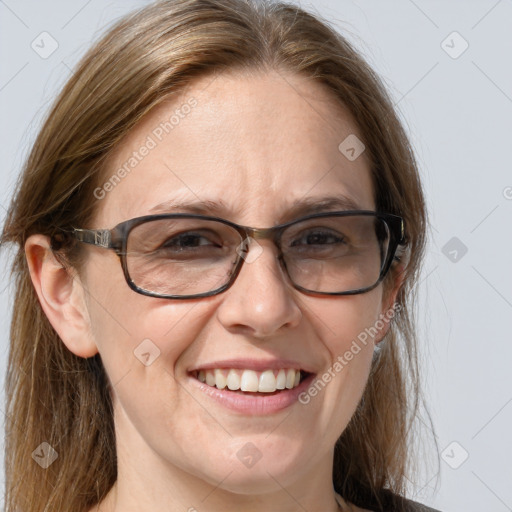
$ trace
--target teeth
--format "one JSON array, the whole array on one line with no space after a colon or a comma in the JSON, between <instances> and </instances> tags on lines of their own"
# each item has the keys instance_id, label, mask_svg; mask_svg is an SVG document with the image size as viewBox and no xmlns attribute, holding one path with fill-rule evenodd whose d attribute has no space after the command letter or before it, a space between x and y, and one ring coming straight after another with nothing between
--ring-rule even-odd
<instances>
[{"instance_id":1,"label":"teeth","mask_svg":"<svg viewBox=\"0 0 512 512\"><path fill-rule=\"evenodd\" d=\"M289 389L293 388L294 387L295 377L295 373L292 369L291 371L288 371L286 377L286 388Z\"/></svg>"},{"instance_id":2,"label":"teeth","mask_svg":"<svg viewBox=\"0 0 512 512\"><path fill-rule=\"evenodd\" d=\"M300 381L300 370L291 369L267 370L261 372L257 372L252 370L224 369L216 369L212 370L200 370L197 374L197 379L219 389L227 388L233 391L239 390L249 392L271 393L277 390L290 389L298 386Z\"/></svg>"},{"instance_id":3,"label":"teeth","mask_svg":"<svg viewBox=\"0 0 512 512\"><path fill-rule=\"evenodd\" d=\"M220 369L216 369L214 370L215 382L215 386L219 389L224 389L226 386L226 379ZM205 373L209 373L211 372L207 372Z\"/></svg>"},{"instance_id":4,"label":"teeth","mask_svg":"<svg viewBox=\"0 0 512 512\"><path fill-rule=\"evenodd\" d=\"M230 390L236 390L240 389L241 378L240 377L238 373L234 370L230 370L227 377L227 385Z\"/></svg>"},{"instance_id":5,"label":"teeth","mask_svg":"<svg viewBox=\"0 0 512 512\"><path fill-rule=\"evenodd\" d=\"M272 392L276 391L276 379L272 370L267 370L262 372L259 380L259 384L258 391L261 392Z\"/></svg>"},{"instance_id":6,"label":"teeth","mask_svg":"<svg viewBox=\"0 0 512 512\"><path fill-rule=\"evenodd\" d=\"M255 371L247 370L242 373L240 389L243 391L253 392L257 392L259 390L259 386L258 377Z\"/></svg>"},{"instance_id":7,"label":"teeth","mask_svg":"<svg viewBox=\"0 0 512 512\"><path fill-rule=\"evenodd\" d=\"M207 373L206 371L206 383L210 386L215 386L216 384L216 378L213 372L208 371Z\"/></svg>"},{"instance_id":8,"label":"teeth","mask_svg":"<svg viewBox=\"0 0 512 512\"><path fill-rule=\"evenodd\" d=\"M281 390L286 388L286 374L285 370L281 369L278 373L276 381L276 388Z\"/></svg>"}]
</instances>

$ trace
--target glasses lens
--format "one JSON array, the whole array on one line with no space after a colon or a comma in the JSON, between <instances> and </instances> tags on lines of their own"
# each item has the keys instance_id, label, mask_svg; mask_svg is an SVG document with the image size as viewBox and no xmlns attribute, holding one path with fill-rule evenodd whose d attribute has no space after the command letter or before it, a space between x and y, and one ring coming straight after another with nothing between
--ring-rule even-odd
<instances>
[{"instance_id":1,"label":"glasses lens","mask_svg":"<svg viewBox=\"0 0 512 512\"><path fill-rule=\"evenodd\" d=\"M350 215L313 218L290 226L283 235L281 244L286 264L291 280L297 285L311 291L333 293L353 291L373 286L379 279L388 251L390 237L388 225L382 220L372 215Z\"/></svg>"},{"instance_id":2,"label":"glasses lens","mask_svg":"<svg viewBox=\"0 0 512 512\"><path fill-rule=\"evenodd\" d=\"M229 226L220 222L199 219L178 218L174 219L159 219L138 225L131 230L128 238L126 258L129 276L137 287L155 294L185 296L206 293L220 288L228 282L238 257L236 250L242 242L242 238L238 232Z\"/></svg>"}]
</instances>

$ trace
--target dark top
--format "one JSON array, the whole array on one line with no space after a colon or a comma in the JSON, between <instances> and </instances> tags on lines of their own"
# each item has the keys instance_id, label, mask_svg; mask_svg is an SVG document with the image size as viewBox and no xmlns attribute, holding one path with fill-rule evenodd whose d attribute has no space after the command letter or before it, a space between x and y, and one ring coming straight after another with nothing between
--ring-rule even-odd
<instances>
[{"instance_id":1,"label":"dark top","mask_svg":"<svg viewBox=\"0 0 512 512\"><path fill-rule=\"evenodd\" d=\"M355 502L354 504L361 508L369 510L373 512L441 512L438 510L434 509L422 504L397 495L387 490L383 490L380 496L381 506L374 500L367 502Z\"/></svg>"},{"instance_id":2,"label":"dark top","mask_svg":"<svg viewBox=\"0 0 512 512\"><path fill-rule=\"evenodd\" d=\"M396 497L395 499L401 501L402 511L405 512L440 512L439 510L431 508L423 504L419 503L415 501L404 499L405 498ZM395 509L386 508L384 512L390 512Z\"/></svg>"}]
</instances>

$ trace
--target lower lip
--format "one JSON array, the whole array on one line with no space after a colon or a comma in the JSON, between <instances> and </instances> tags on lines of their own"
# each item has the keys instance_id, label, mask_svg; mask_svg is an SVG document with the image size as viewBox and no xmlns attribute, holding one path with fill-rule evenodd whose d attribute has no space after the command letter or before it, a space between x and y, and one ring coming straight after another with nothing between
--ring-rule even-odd
<instances>
[{"instance_id":1,"label":"lower lip","mask_svg":"<svg viewBox=\"0 0 512 512\"><path fill-rule=\"evenodd\" d=\"M247 415L265 415L275 413L287 408L297 402L300 394L308 389L315 376L314 374L309 374L296 388L282 390L277 394L270 396L260 396L244 395L233 392L226 388L222 390L204 383L193 377L190 378L195 386L201 391L225 407L234 411Z\"/></svg>"}]
</instances>

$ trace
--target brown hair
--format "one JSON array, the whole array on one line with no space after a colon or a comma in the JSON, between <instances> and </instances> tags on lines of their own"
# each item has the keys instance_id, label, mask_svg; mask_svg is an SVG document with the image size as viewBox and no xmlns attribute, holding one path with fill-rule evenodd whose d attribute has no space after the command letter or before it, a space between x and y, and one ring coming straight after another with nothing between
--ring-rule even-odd
<instances>
[{"instance_id":1,"label":"brown hair","mask_svg":"<svg viewBox=\"0 0 512 512\"><path fill-rule=\"evenodd\" d=\"M424 200L414 155L382 82L344 37L322 20L294 5L277 2L240 0L168 0L154 3L120 20L88 51L58 97L42 127L25 164L2 234L2 241L18 244L12 267L16 293L10 335L9 361L6 382L6 512L86 511L104 498L118 477L110 386L99 355L84 359L67 350L43 312L31 281L23 247L29 235L38 233L52 237L62 229L88 226L97 206L93 193L107 171L104 162L121 140L153 107L180 91L195 78L228 70L281 70L302 75L324 85L340 103L347 107L358 123L371 164L377 210L401 215L405 220L407 241L404 280L397 298L398 309L381 350L376 353L365 392L353 417L336 444L332 483L345 499L357 504L385 502L385 488L403 496L412 453L411 434L420 403L419 368L413 317L415 290L425 245L426 215ZM30 456L42 442L47 442L58 452L58 459L44 471ZM80 248L74 244L60 248L59 255L69 268L79 271L82 263Z\"/></svg>"}]
</instances>

